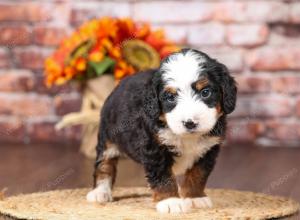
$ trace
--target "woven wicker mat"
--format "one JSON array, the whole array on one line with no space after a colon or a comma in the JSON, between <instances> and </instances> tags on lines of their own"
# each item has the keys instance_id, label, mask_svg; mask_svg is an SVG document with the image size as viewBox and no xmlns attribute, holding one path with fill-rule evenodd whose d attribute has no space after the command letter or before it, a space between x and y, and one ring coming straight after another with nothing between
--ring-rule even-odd
<instances>
[{"instance_id":1,"label":"woven wicker mat","mask_svg":"<svg viewBox=\"0 0 300 220\"><path fill-rule=\"evenodd\" d=\"M207 189L206 192L212 199L215 208L207 209L198 209L186 214L160 214L155 211L155 205L151 200L149 192L146 188L118 188L114 189L114 202L104 205L90 203L86 203L85 196L89 189L81 189L54 191L9 197L0 202L0 213L16 218L25 219L66 220L123 219L129 220L136 219L140 220L143 219L201 219L230 219L234 218L243 219L266 219L286 216L297 212L299 208L299 204L292 200L286 198L270 196L256 193L230 190L216 189Z\"/></svg>"}]
</instances>

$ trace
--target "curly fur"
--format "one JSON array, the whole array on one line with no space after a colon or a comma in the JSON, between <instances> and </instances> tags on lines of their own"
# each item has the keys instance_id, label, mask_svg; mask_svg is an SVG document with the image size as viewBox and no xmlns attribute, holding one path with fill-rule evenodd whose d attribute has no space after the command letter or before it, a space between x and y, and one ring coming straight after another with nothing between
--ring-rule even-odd
<instances>
[{"instance_id":1,"label":"curly fur","mask_svg":"<svg viewBox=\"0 0 300 220\"><path fill-rule=\"evenodd\" d=\"M163 61L160 68L143 72L129 77L123 80L115 89L107 99L102 109L100 127L98 138L97 153L97 158L95 166L96 171L105 158L103 156L107 146L108 141L118 147L119 153L124 153L137 162L143 165L149 185L154 191L167 192L176 188L176 183L172 169L176 160L183 152L177 151L184 145L183 140L196 137L202 138L216 137L221 140L224 138L226 125L226 115L232 112L235 107L237 89L234 80L230 75L226 67L202 52L189 49L185 49L170 56ZM184 96L180 96L188 84L191 83L191 88L187 88L186 97L192 91L192 99L195 103L190 103L196 106L200 101L207 110L215 109L216 115L214 124L209 130L201 131L196 130L190 131L188 130L178 136L183 135L178 144L173 144L172 140L177 134L174 133L169 141L163 142L159 135L163 129L168 129L172 132L169 125L170 121L164 117L167 114L172 114L178 103ZM206 178L205 182L213 168L220 146L220 142L212 142L206 141L209 146L205 146L206 151L200 151L197 155L190 159L189 165L199 167ZM198 79L198 77L207 79L212 92L210 99L201 99L200 91L193 90L192 81ZM177 91L177 96L175 101L170 103L165 97L165 89L172 79ZM198 65L187 69L190 79L185 79L187 84L183 84L182 80L185 76L177 76L184 73L189 64ZM175 71L173 64L180 61ZM191 57L186 57L186 61L182 61L182 57L192 55ZM95 172L95 185L97 181L97 172ZM180 71L175 73L180 66ZM195 112L195 118L199 116ZM200 126L203 121L200 120Z\"/></svg>"}]
</instances>

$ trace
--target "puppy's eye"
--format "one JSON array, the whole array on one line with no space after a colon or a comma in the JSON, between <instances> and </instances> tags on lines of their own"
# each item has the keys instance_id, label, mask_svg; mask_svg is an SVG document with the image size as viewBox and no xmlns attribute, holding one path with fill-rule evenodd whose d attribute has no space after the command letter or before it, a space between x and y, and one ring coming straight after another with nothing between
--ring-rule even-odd
<instances>
[{"instance_id":1,"label":"puppy's eye","mask_svg":"<svg viewBox=\"0 0 300 220\"><path fill-rule=\"evenodd\" d=\"M174 102L176 98L175 94L171 93L165 93L165 97L168 102Z\"/></svg>"},{"instance_id":2,"label":"puppy's eye","mask_svg":"<svg viewBox=\"0 0 300 220\"><path fill-rule=\"evenodd\" d=\"M206 88L202 90L201 93L200 92L202 98L206 98L210 97L211 93L211 89L210 88Z\"/></svg>"}]
</instances>

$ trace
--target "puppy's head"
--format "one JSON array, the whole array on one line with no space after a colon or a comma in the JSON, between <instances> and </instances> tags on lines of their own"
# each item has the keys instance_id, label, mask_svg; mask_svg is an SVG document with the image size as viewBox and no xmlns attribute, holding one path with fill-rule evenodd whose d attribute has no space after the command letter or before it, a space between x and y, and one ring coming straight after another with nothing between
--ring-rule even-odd
<instances>
[{"instance_id":1,"label":"puppy's head","mask_svg":"<svg viewBox=\"0 0 300 220\"><path fill-rule=\"evenodd\" d=\"M190 49L184 49L179 52L170 55L163 61L156 75L156 87L158 99L160 104L161 112L165 119L167 126L177 135L193 133L200 133L204 134L213 129L219 117L223 114L229 114L234 110L235 106L237 90L234 79L230 76L226 67L222 64L211 58L202 52Z\"/></svg>"}]
</instances>

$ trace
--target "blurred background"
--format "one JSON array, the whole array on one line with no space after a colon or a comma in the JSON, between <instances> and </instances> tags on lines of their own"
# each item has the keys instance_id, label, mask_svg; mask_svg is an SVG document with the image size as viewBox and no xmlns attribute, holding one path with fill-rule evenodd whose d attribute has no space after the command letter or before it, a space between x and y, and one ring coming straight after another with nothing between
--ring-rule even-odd
<instances>
[{"instance_id":1,"label":"blurred background","mask_svg":"<svg viewBox=\"0 0 300 220\"><path fill-rule=\"evenodd\" d=\"M171 1L145 0L140 1L130 0L97 1L89 0L18 1L0 0L0 188L8 188L8 192L14 193L73 186L91 186L92 161L77 153L81 138L81 128L77 126L57 131L53 127L65 114L80 110L82 96L77 87L66 85L49 89L43 84L44 61L54 50L63 38L71 33L77 27L86 21L103 16L129 17L136 21L145 21L157 28L164 28L167 36L176 43L199 49L227 65L238 83L239 93L236 111L230 116L226 146L231 146L221 155L220 162L210 183L211 186L237 188L290 196L300 199L300 191L295 188L300 182L299 174L300 116L300 2L296 0L213 0L190 1L178 0ZM124 164L123 178L128 177L132 181L121 181L121 185L145 184L143 180L135 178L137 170L130 175ZM63 175L60 182L55 180Z\"/></svg>"},{"instance_id":2,"label":"blurred background","mask_svg":"<svg viewBox=\"0 0 300 220\"><path fill-rule=\"evenodd\" d=\"M47 89L43 83L43 75L44 59L51 54L56 45L76 27L89 19L104 16L130 17L137 21L148 21L155 27L163 27L168 37L178 43L196 48L205 52L225 63L236 77L239 87L239 95L237 108L230 121L231 131L227 133L230 142L246 142L264 146L299 147L300 135L300 126L299 122L300 110L300 78L299 74L300 66L300 26L300 3L296 1L277 0L272 1L157 1L7 1L2 0L0 6L0 92L0 141L12 143L52 143L65 144L79 141L78 129L69 129L56 133L52 126L66 113L79 110L81 102L80 92L68 87Z\"/></svg>"}]
</instances>

